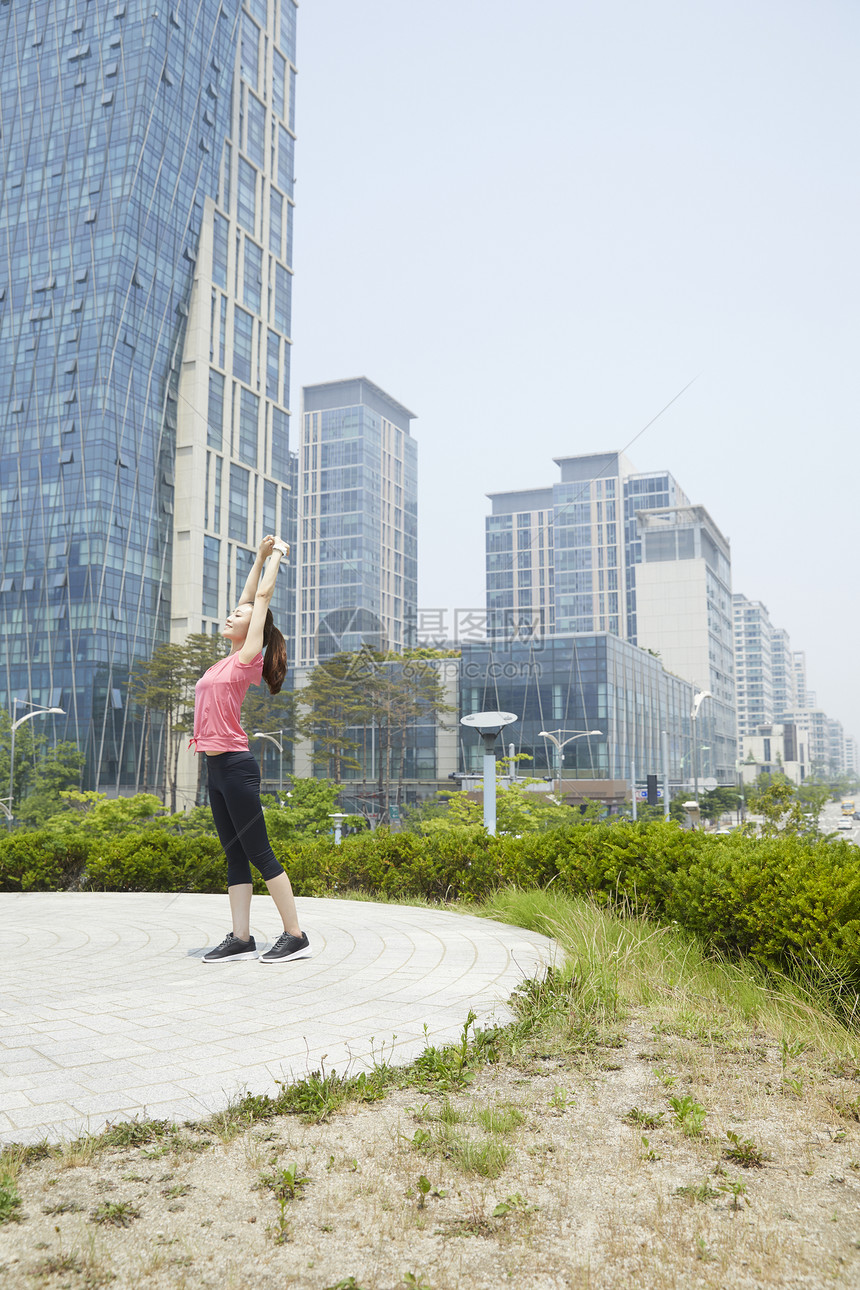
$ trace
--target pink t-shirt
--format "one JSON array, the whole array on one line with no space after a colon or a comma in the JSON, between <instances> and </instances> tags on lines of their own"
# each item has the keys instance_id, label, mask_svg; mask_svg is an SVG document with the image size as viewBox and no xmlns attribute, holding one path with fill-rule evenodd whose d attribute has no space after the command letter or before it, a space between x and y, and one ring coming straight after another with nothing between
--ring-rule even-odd
<instances>
[{"instance_id":1,"label":"pink t-shirt","mask_svg":"<svg viewBox=\"0 0 860 1290\"><path fill-rule=\"evenodd\" d=\"M197 751L210 752L245 751L249 748L248 738L240 724L241 706L250 684L259 685L262 677L263 657L262 652L250 663L242 663L238 653L232 653L209 668L196 684L195 691L194 731L192 741Z\"/></svg>"}]
</instances>

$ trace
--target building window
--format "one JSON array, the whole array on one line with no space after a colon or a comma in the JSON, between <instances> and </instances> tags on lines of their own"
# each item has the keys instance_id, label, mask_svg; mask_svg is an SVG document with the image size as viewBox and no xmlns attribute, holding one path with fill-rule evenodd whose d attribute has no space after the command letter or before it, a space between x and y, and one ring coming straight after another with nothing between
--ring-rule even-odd
<instances>
[{"instance_id":1,"label":"building window","mask_svg":"<svg viewBox=\"0 0 860 1290\"><path fill-rule=\"evenodd\" d=\"M280 337L270 329L267 334L266 397L273 400L279 401L280 351Z\"/></svg>"},{"instance_id":2,"label":"building window","mask_svg":"<svg viewBox=\"0 0 860 1290\"><path fill-rule=\"evenodd\" d=\"M240 224L253 236L256 231L256 197L257 171L248 161L240 157L238 167L237 202L237 218Z\"/></svg>"},{"instance_id":3,"label":"building window","mask_svg":"<svg viewBox=\"0 0 860 1290\"><path fill-rule=\"evenodd\" d=\"M238 454L241 460L254 467L257 465L259 397L245 388L241 388L240 393L239 437Z\"/></svg>"},{"instance_id":4,"label":"building window","mask_svg":"<svg viewBox=\"0 0 860 1290\"><path fill-rule=\"evenodd\" d=\"M275 283L273 316L272 320L275 327L285 336L290 336L291 318L291 284L289 271L279 264L274 264Z\"/></svg>"},{"instance_id":5,"label":"building window","mask_svg":"<svg viewBox=\"0 0 860 1290\"><path fill-rule=\"evenodd\" d=\"M286 61L279 51L273 50L272 106L274 111L279 117L284 118L285 112L285 85L287 68Z\"/></svg>"},{"instance_id":6,"label":"building window","mask_svg":"<svg viewBox=\"0 0 860 1290\"><path fill-rule=\"evenodd\" d=\"M209 381L208 415L207 434L207 446L221 450L223 441L223 422L225 377L220 373L210 370Z\"/></svg>"},{"instance_id":7,"label":"building window","mask_svg":"<svg viewBox=\"0 0 860 1290\"><path fill-rule=\"evenodd\" d=\"M229 506L228 517L228 537L244 544L247 542L249 485L250 475L248 471L237 465L231 463L230 472Z\"/></svg>"},{"instance_id":8,"label":"building window","mask_svg":"<svg viewBox=\"0 0 860 1290\"><path fill-rule=\"evenodd\" d=\"M293 190L294 160L294 141L285 127L278 125L278 185L286 194L291 194Z\"/></svg>"},{"instance_id":9,"label":"building window","mask_svg":"<svg viewBox=\"0 0 860 1290\"><path fill-rule=\"evenodd\" d=\"M213 241L213 258L212 277L215 284L226 289L227 281L228 241L228 220L216 212L214 218Z\"/></svg>"},{"instance_id":10,"label":"building window","mask_svg":"<svg viewBox=\"0 0 860 1290\"><path fill-rule=\"evenodd\" d=\"M275 188L270 188L270 214L269 247L270 252L280 259L282 255L282 239L283 209L284 199L281 193Z\"/></svg>"},{"instance_id":11,"label":"building window","mask_svg":"<svg viewBox=\"0 0 860 1290\"><path fill-rule=\"evenodd\" d=\"M205 615L213 617L218 617L218 595L220 568L220 539L213 537L204 537L204 550L202 588L202 610Z\"/></svg>"},{"instance_id":12,"label":"building window","mask_svg":"<svg viewBox=\"0 0 860 1290\"><path fill-rule=\"evenodd\" d=\"M241 62L241 76L256 89L258 84L259 74L259 53L260 29L247 13L242 14Z\"/></svg>"},{"instance_id":13,"label":"building window","mask_svg":"<svg viewBox=\"0 0 860 1290\"><path fill-rule=\"evenodd\" d=\"M272 446L271 457L272 461L271 472L275 477L285 482L290 479L289 428L289 414L276 407L272 407Z\"/></svg>"},{"instance_id":14,"label":"building window","mask_svg":"<svg viewBox=\"0 0 860 1290\"><path fill-rule=\"evenodd\" d=\"M236 378L249 384L251 383L253 318L244 310L237 306L234 312L234 340L233 373Z\"/></svg>"},{"instance_id":15,"label":"building window","mask_svg":"<svg viewBox=\"0 0 860 1290\"><path fill-rule=\"evenodd\" d=\"M257 244L246 238L244 249L244 275L243 302L258 315L261 311L263 250Z\"/></svg>"},{"instance_id":16,"label":"building window","mask_svg":"<svg viewBox=\"0 0 860 1290\"><path fill-rule=\"evenodd\" d=\"M246 114L247 128L247 154L256 165L262 169L265 164L265 124L266 116L264 107L254 95L249 94L247 100L247 110Z\"/></svg>"}]
</instances>

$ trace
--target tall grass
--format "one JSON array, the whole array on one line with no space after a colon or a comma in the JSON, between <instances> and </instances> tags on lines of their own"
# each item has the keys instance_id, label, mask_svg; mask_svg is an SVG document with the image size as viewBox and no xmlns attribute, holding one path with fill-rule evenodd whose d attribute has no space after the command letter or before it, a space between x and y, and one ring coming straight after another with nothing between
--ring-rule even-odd
<instances>
[{"instance_id":1,"label":"tall grass","mask_svg":"<svg viewBox=\"0 0 860 1290\"><path fill-rule=\"evenodd\" d=\"M650 1023L680 1033L727 1043L756 1031L778 1044L803 1040L822 1054L846 1058L857 1064L860 1057L860 1037L833 1014L819 981L798 971L794 978L767 971L748 959L734 961L707 951L699 940L675 925L661 926L629 913L606 910L586 900L547 890L524 892L508 888L470 911L554 937L568 956L562 974L571 976L582 1011L609 1021L613 1003L619 1013L634 1007L647 1009Z\"/></svg>"}]
</instances>

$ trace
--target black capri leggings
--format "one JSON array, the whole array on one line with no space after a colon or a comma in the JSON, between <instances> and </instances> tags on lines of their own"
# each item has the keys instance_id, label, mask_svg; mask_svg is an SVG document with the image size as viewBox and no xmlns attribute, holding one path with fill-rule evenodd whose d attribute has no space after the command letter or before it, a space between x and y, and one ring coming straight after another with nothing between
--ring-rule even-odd
<instances>
[{"instance_id":1,"label":"black capri leggings","mask_svg":"<svg viewBox=\"0 0 860 1290\"><path fill-rule=\"evenodd\" d=\"M285 872L273 853L268 837L260 799L261 776L259 766L250 751L235 751L207 757L207 767L210 804L215 824L228 864L227 886L252 883L251 863L257 868L265 881Z\"/></svg>"}]
</instances>

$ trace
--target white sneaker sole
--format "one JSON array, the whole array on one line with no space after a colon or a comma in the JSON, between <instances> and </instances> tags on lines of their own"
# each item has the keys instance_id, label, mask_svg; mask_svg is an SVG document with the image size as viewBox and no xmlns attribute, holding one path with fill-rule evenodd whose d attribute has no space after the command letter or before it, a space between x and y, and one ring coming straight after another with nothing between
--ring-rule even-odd
<instances>
[{"instance_id":1,"label":"white sneaker sole","mask_svg":"<svg viewBox=\"0 0 860 1290\"><path fill-rule=\"evenodd\" d=\"M240 961L255 959L259 957L258 951L250 951L219 958L215 958L209 959L204 956L202 962L210 964L223 964Z\"/></svg>"},{"instance_id":2,"label":"white sneaker sole","mask_svg":"<svg viewBox=\"0 0 860 1290\"><path fill-rule=\"evenodd\" d=\"M260 962L265 963L279 963L290 962L302 959L308 959L312 957L312 950L309 946L290 955L267 958L264 952L260 957Z\"/></svg>"}]
</instances>

